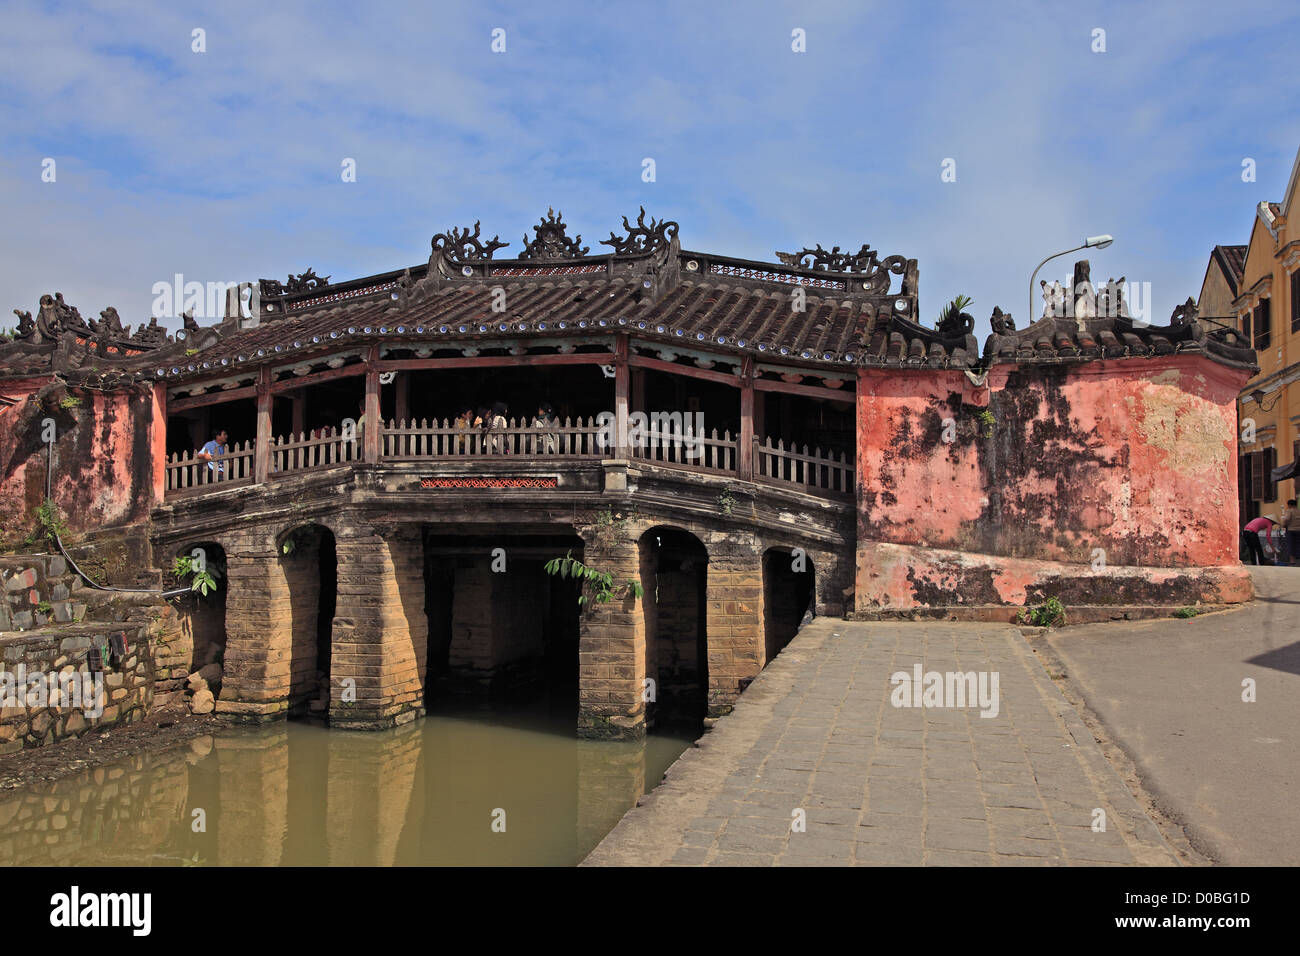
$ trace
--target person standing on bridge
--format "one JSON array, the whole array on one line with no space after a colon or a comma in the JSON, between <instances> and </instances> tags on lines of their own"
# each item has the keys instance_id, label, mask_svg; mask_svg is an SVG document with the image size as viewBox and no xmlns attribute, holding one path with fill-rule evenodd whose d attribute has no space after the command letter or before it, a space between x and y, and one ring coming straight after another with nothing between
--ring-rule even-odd
<instances>
[{"instance_id":1,"label":"person standing on bridge","mask_svg":"<svg viewBox=\"0 0 1300 956\"><path fill-rule=\"evenodd\" d=\"M207 470L212 480L219 480L225 477L225 462L219 461L229 453L228 443L228 432L224 429L219 429L214 435L213 439L206 443L198 453L196 457L207 462Z\"/></svg>"}]
</instances>

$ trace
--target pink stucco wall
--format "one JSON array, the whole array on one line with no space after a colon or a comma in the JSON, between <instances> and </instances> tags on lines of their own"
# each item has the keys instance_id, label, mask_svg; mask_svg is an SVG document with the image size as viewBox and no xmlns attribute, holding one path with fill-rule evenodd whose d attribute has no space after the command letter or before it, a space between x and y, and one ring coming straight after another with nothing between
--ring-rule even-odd
<instances>
[{"instance_id":1,"label":"pink stucco wall","mask_svg":"<svg viewBox=\"0 0 1300 956\"><path fill-rule=\"evenodd\" d=\"M1195 355L1055 366L994 366L983 385L973 384L964 373L929 370L862 370L858 390L858 551L880 542L1096 566L1206 567L1237 564L1235 398L1246 376Z\"/></svg>"},{"instance_id":2,"label":"pink stucco wall","mask_svg":"<svg viewBox=\"0 0 1300 956\"><path fill-rule=\"evenodd\" d=\"M110 393L89 389L51 390L37 403L37 391L49 381L34 380L26 383L6 383L6 395L18 404L0 406L0 522L6 542L16 544L34 525L33 511L44 500L47 456L41 437L43 419L53 418L56 429L53 498L70 530L77 533L145 521L153 505L161 499L165 459L165 419L157 390L148 386Z\"/></svg>"}]
</instances>

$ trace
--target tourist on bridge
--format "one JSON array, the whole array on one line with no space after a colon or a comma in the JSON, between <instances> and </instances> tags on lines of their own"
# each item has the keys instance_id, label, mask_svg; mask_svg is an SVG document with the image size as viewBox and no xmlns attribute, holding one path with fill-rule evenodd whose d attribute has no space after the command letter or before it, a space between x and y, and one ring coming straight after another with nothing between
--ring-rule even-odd
<instances>
[{"instance_id":1,"label":"tourist on bridge","mask_svg":"<svg viewBox=\"0 0 1300 956\"><path fill-rule=\"evenodd\" d=\"M475 412L471 405L466 404L459 412L455 418L453 425L458 432L467 433L474 427L475 419ZM466 449L466 437L456 437L456 454L464 454Z\"/></svg>"},{"instance_id":2,"label":"tourist on bridge","mask_svg":"<svg viewBox=\"0 0 1300 956\"><path fill-rule=\"evenodd\" d=\"M492 408L488 422L484 429L485 436L493 432L501 432L508 427L506 416L509 407L503 402L495 402ZM494 454L509 452L504 434L491 435L490 442L490 452Z\"/></svg>"},{"instance_id":3,"label":"tourist on bridge","mask_svg":"<svg viewBox=\"0 0 1300 956\"><path fill-rule=\"evenodd\" d=\"M551 430L558 427L559 423L550 403L544 402L539 405L538 410L531 423L532 428ZM556 436L552 433L544 436L534 450L538 452L543 451L547 454L554 454L556 447Z\"/></svg>"},{"instance_id":4,"label":"tourist on bridge","mask_svg":"<svg viewBox=\"0 0 1300 956\"><path fill-rule=\"evenodd\" d=\"M1277 523L1271 516L1261 516L1247 523L1243 529L1246 545L1251 558L1251 563L1263 566L1269 566L1274 563L1265 554L1259 538L1260 533L1267 531L1269 536L1269 544L1272 551L1277 554L1277 547L1274 532Z\"/></svg>"},{"instance_id":5,"label":"tourist on bridge","mask_svg":"<svg viewBox=\"0 0 1300 956\"><path fill-rule=\"evenodd\" d=\"M218 460L229 454L228 441L228 432L224 429L220 429L214 435L213 439L204 444L196 457L207 462L207 470L215 481L225 477L225 462Z\"/></svg>"}]
</instances>

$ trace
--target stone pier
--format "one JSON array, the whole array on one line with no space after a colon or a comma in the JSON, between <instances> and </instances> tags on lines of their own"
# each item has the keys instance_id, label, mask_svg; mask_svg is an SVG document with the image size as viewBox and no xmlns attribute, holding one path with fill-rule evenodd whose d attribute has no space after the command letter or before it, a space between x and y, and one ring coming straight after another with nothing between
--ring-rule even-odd
<instances>
[{"instance_id":1,"label":"stone pier","mask_svg":"<svg viewBox=\"0 0 1300 956\"><path fill-rule=\"evenodd\" d=\"M249 535L225 545L227 554L226 609L226 649L221 693L215 711L258 721L281 717L287 712L290 700L293 617L289 583L271 538Z\"/></svg>"},{"instance_id":2,"label":"stone pier","mask_svg":"<svg viewBox=\"0 0 1300 956\"><path fill-rule=\"evenodd\" d=\"M763 575L761 549L751 534L715 534L707 542L709 557L707 585L708 699L708 716L715 717L729 712L746 684L759 674L766 661Z\"/></svg>"},{"instance_id":3,"label":"stone pier","mask_svg":"<svg viewBox=\"0 0 1300 956\"><path fill-rule=\"evenodd\" d=\"M596 604L588 591L591 606L582 614L579 644L579 737L639 739L645 735L646 624L644 603L622 588L628 579L640 581L641 561L637 544L630 534L584 534L584 564L612 574L617 597L605 604Z\"/></svg>"},{"instance_id":4,"label":"stone pier","mask_svg":"<svg viewBox=\"0 0 1300 956\"><path fill-rule=\"evenodd\" d=\"M331 726L359 729L381 729L405 723L424 713L424 680L426 671L428 627L424 609L423 549L417 527L395 527L376 534L340 534L336 537L338 594L333 629L329 716Z\"/></svg>"}]
</instances>

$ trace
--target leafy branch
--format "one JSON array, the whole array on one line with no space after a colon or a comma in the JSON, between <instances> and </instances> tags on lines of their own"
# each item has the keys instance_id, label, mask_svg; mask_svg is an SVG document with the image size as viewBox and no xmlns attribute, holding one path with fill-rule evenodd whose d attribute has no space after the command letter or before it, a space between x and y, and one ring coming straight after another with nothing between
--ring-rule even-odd
<instances>
[{"instance_id":1,"label":"leafy branch","mask_svg":"<svg viewBox=\"0 0 1300 956\"><path fill-rule=\"evenodd\" d=\"M613 574L586 566L569 552L562 558L555 558L545 564L544 569L547 574L581 582L585 588L588 584L595 589L595 604L607 604L617 593L630 593L636 598L642 598L644 593L640 583L629 577L622 585L615 589ZM578 600L580 606L586 604L587 594L580 594Z\"/></svg>"},{"instance_id":2,"label":"leafy branch","mask_svg":"<svg viewBox=\"0 0 1300 956\"><path fill-rule=\"evenodd\" d=\"M205 597L217 588L216 578L220 575L215 568L210 570L206 567L201 570L199 564L187 555L176 557L171 574L179 580L183 582L186 578L190 578L190 588Z\"/></svg>"}]
</instances>

